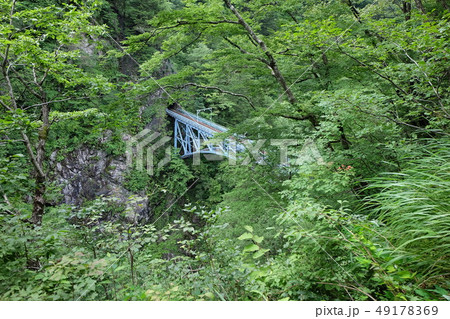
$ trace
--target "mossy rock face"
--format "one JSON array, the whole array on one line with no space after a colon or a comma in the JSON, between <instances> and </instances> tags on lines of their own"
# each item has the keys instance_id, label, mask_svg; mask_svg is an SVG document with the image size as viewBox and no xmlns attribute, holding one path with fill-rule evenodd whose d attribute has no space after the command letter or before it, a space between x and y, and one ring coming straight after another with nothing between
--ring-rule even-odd
<instances>
[{"instance_id":1,"label":"mossy rock face","mask_svg":"<svg viewBox=\"0 0 450 319\"><path fill-rule=\"evenodd\" d=\"M83 187L80 191L79 196L87 200L94 200L98 192L101 188L101 184L97 181L91 178L86 178L83 182Z\"/></svg>"},{"instance_id":2,"label":"mossy rock face","mask_svg":"<svg viewBox=\"0 0 450 319\"><path fill-rule=\"evenodd\" d=\"M63 160L59 161L58 152L53 152L49 157L51 170L50 179L61 187L63 196L62 203L71 205L80 206L87 201L93 200L101 196L113 197L116 202L115 206L123 208L121 210L133 211L133 219L137 218L140 219L150 219L150 210L147 197L141 197L136 201L136 195L142 195L142 191L146 185L146 181L139 178L131 184L135 187L127 187L126 177L129 176L129 170L126 164L126 159L122 156L114 156L101 149L96 149L90 146L84 145L67 154Z\"/></svg>"}]
</instances>

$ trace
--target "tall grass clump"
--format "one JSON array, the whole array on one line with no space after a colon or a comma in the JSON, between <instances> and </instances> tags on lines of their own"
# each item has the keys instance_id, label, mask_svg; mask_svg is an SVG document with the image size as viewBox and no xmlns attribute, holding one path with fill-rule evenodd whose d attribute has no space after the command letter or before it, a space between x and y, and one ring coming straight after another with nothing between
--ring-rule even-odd
<instances>
[{"instance_id":1,"label":"tall grass clump","mask_svg":"<svg viewBox=\"0 0 450 319\"><path fill-rule=\"evenodd\" d=\"M406 266L421 277L432 278L437 283L447 283L450 275L450 140L440 140L429 142L419 148L402 162L403 169L398 172L384 173L372 180L369 187L377 192L368 199L372 209L372 215L385 224L385 234L395 248L391 252L392 259Z\"/></svg>"}]
</instances>

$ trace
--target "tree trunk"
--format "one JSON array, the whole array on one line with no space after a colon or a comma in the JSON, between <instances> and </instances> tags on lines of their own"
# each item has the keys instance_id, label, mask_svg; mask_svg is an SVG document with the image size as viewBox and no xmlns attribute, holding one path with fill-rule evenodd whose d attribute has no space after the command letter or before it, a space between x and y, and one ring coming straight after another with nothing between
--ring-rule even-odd
<instances>
[{"instance_id":1,"label":"tree trunk","mask_svg":"<svg viewBox=\"0 0 450 319\"><path fill-rule=\"evenodd\" d=\"M449 6L446 2L448 0L440 0L441 5L442 3L443 8L449 11L450 11L450 7Z\"/></svg>"},{"instance_id":2,"label":"tree trunk","mask_svg":"<svg viewBox=\"0 0 450 319\"><path fill-rule=\"evenodd\" d=\"M341 144L344 150L346 150L350 149L351 142L347 139L342 122L341 124L339 120L339 126L340 138Z\"/></svg>"},{"instance_id":3,"label":"tree trunk","mask_svg":"<svg viewBox=\"0 0 450 319\"><path fill-rule=\"evenodd\" d=\"M426 14L426 10L421 0L415 0L416 5L419 10L420 10L422 14Z\"/></svg>"},{"instance_id":4,"label":"tree trunk","mask_svg":"<svg viewBox=\"0 0 450 319\"><path fill-rule=\"evenodd\" d=\"M16 73L18 79L30 93L39 98L43 103L41 109L41 115L42 125L39 131L36 152L34 152L32 144L24 129L21 133L30 161L33 165L35 181L35 190L33 200L33 206L31 222L36 225L41 225L45 206L46 176L44 171L45 147L49 126L49 107L46 94L42 87L42 85L45 80L47 72L39 83L34 72L34 83L39 89L39 93L29 87L29 85L18 73L10 63L8 59L10 44L7 44L6 48L1 66L2 73L4 77L10 100L10 105L0 102L6 109L12 112L16 112L18 108L16 97L11 80L10 73L12 71ZM13 1L10 14L10 19L9 23L12 27L13 15L15 8L15 1ZM11 40L13 33L8 36L8 40Z\"/></svg>"},{"instance_id":5,"label":"tree trunk","mask_svg":"<svg viewBox=\"0 0 450 319\"><path fill-rule=\"evenodd\" d=\"M40 170L35 172L35 190L33 202L32 222L36 225L41 225L45 207L45 197L44 197L46 190L46 177L44 173L45 152L45 148L47 140L48 133L50 125L49 122L49 106L46 102L46 96L45 92L41 91L43 104L41 110L41 118L43 123L38 133L38 141L36 149L36 164L39 166Z\"/></svg>"},{"instance_id":6,"label":"tree trunk","mask_svg":"<svg viewBox=\"0 0 450 319\"><path fill-rule=\"evenodd\" d=\"M229 0L224 0L225 5L230 9L237 18L239 22L245 29L253 40L257 43L264 53L267 58L266 64L272 72L273 75L279 83L288 97L289 102L294 105L297 101L293 93L290 88L287 84L284 77L279 69L276 61L272 54L268 49L266 45L256 34L251 27L243 18L237 10L231 3Z\"/></svg>"},{"instance_id":7,"label":"tree trunk","mask_svg":"<svg viewBox=\"0 0 450 319\"><path fill-rule=\"evenodd\" d=\"M238 23L242 25L249 35L254 44L258 46L264 53L267 59L260 59L261 62L265 63L272 72L272 74L278 82L283 89L283 93L280 97L285 94L287 95L289 103L294 106L297 104L297 100L294 95L291 89L292 84L289 86L279 68L276 60L270 51L267 47L264 41L258 37L251 27L243 18L234 6L232 5L230 0L224 0L225 6L229 8L238 19ZM303 117L308 120L309 120L313 127L318 127L318 121L314 114L307 114ZM301 109L299 111L305 113Z\"/></svg>"},{"instance_id":8,"label":"tree trunk","mask_svg":"<svg viewBox=\"0 0 450 319\"><path fill-rule=\"evenodd\" d=\"M33 207L32 216L31 220L34 225L39 226L42 224L42 219L44 214L45 202L45 197L44 197L46 190L46 179L40 176L36 176L35 181L35 188L33 200Z\"/></svg>"},{"instance_id":9,"label":"tree trunk","mask_svg":"<svg viewBox=\"0 0 450 319\"><path fill-rule=\"evenodd\" d=\"M351 0L347 0L346 3L349 7L352 13L359 23L361 23L360 13L359 12L354 5Z\"/></svg>"},{"instance_id":10,"label":"tree trunk","mask_svg":"<svg viewBox=\"0 0 450 319\"><path fill-rule=\"evenodd\" d=\"M403 1L402 10L405 16L405 20L407 21L410 20L411 16L411 4L410 0L408 1Z\"/></svg>"}]
</instances>

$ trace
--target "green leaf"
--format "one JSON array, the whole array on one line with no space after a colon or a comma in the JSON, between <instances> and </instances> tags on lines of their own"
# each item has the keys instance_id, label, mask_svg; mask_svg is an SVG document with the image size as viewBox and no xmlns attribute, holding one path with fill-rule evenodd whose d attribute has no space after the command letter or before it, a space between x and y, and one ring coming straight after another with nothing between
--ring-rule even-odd
<instances>
[{"instance_id":1,"label":"green leaf","mask_svg":"<svg viewBox=\"0 0 450 319\"><path fill-rule=\"evenodd\" d=\"M257 243L259 244L260 243L263 241L264 237L260 236L254 235L252 239Z\"/></svg>"},{"instance_id":2,"label":"green leaf","mask_svg":"<svg viewBox=\"0 0 450 319\"><path fill-rule=\"evenodd\" d=\"M419 295L425 298L429 298L430 297L429 292L428 294L425 290L421 289L416 289L415 292Z\"/></svg>"},{"instance_id":3,"label":"green leaf","mask_svg":"<svg viewBox=\"0 0 450 319\"><path fill-rule=\"evenodd\" d=\"M251 252L256 251L260 249L257 245L253 244L246 246L243 251L246 252Z\"/></svg>"},{"instance_id":4,"label":"green leaf","mask_svg":"<svg viewBox=\"0 0 450 319\"><path fill-rule=\"evenodd\" d=\"M116 272L127 268L127 266L123 265L121 266L120 266L114 269L113 271Z\"/></svg>"},{"instance_id":5,"label":"green leaf","mask_svg":"<svg viewBox=\"0 0 450 319\"><path fill-rule=\"evenodd\" d=\"M243 227L245 228L245 229L251 233L253 233L253 227L247 225Z\"/></svg>"},{"instance_id":6,"label":"green leaf","mask_svg":"<svg viewBox=\"0 0 450 319\"><path fill-rule=\"evenodd\" d=\"M256 259L260 258L261 257L268 251L270 250L268 249L262 249L258 251L253 254L253 258Z\"/></svg>"},{"instance_id":7,"label":"green leaf","mask_svg":"<svg viewBox=\"0 0 450 319\"><path fill-rule=\"evenodd\" d=\"M239 238L238 236L238 240L242 240L251 239L253 238L253 235L250 233L246 233L242 234Z\"/></svg>"},{"instance_id":8,"label":"green leaf","mask_svg":"<svg viewBox=\"0 0 450 319\"><path fill-rule=\"evenodd\" d=\"M406 279L412 278L413 277L413 273L412 275L409 271L398 271L396 275L401 278Z\"/></svg>"},{"instance_id":9,"label":"green leaf","mask_svg":"<svg viewBox=\"0 0 450 319\"><path fill-rule=\"evenodd\" d=\"M435 286L435 289L431 291L434 291L438 293L439 294L444 295L448 295L448 291L438 286Z\"/></svg>"},{"instance_id":10,"label":"green leaf","mask_svg":"<svg viewBox=\"0 0 450 319\"><path fill-rule=\"evenodd\" d=\"M215 297L213 293L209 292L206 292L203 296L209 299L214 299L214 297Z\"/></svg>"},{"instance_id":11,"label":"green leaf","mask_svg":"<svg viewBox=\"0 0 450 319\"><path fill-rule=\"evenodd\" d=\"M65 277L62 271L60 270L59 270L53 274L49 279L55 281L59 281L63 278L65 278Z\"/></svg>"}]
</instances>

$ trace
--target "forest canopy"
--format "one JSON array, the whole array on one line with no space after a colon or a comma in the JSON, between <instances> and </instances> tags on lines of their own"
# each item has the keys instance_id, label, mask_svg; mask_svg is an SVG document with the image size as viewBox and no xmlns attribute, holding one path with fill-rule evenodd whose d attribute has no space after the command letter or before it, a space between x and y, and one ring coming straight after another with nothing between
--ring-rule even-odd
<instances>
[{"instance_id":1,"label":"forest canopy","mask_svg":"<svg viewBox=\"0 0 450 319\"><path fill-rule=\"evenodd\" d=\"M445 0L292 0L279 1L205 0L0 0L0 300L450 300L450 4ZM215 138L240 143L241 154L234 157L182 156L179 148L162 148L163 143L177 145L177 126L165 109L190 111L192 122L205 117L210 129L226 127ZM137 158L130 159L130 142L147 132L160 141L151 148L154 167L143 169Z\"/></svg>"}]
</instances>

